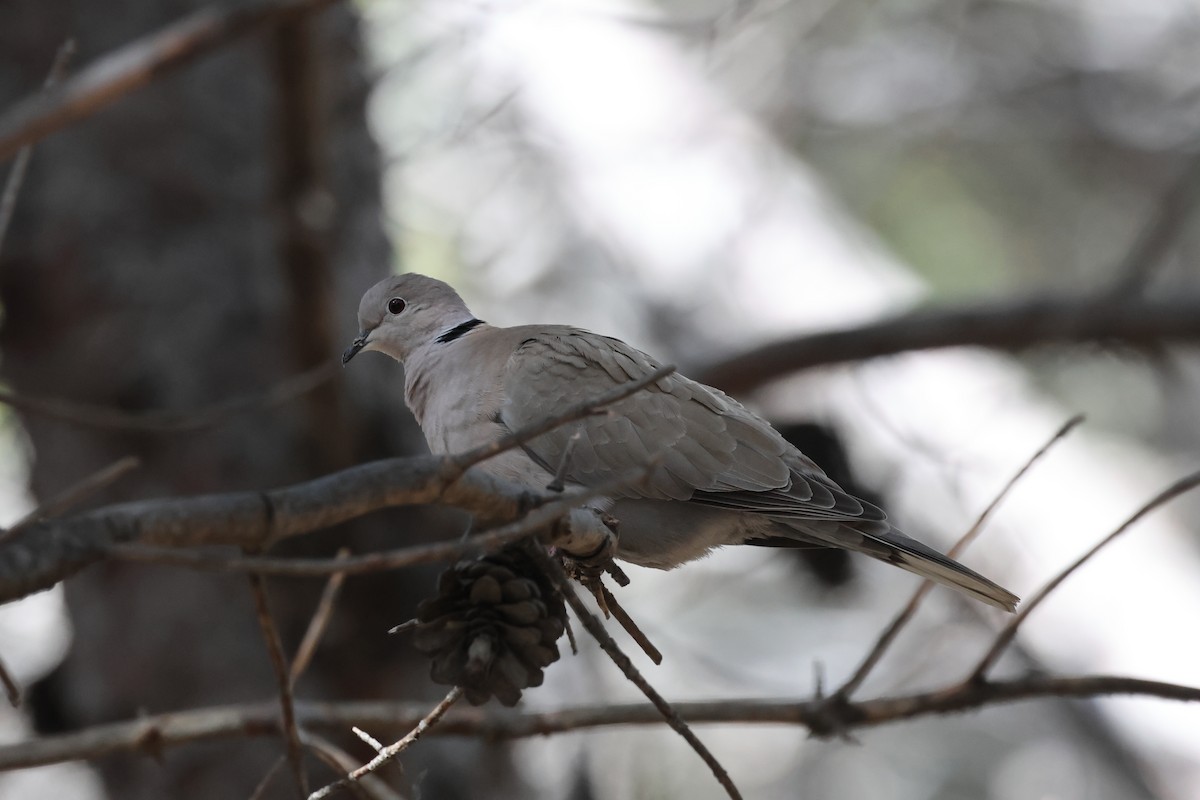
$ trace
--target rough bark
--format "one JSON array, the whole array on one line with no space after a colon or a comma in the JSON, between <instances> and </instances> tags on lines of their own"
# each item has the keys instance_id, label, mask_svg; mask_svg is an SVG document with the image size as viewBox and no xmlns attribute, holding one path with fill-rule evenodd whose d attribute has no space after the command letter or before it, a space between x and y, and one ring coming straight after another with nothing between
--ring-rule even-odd
<instances>
[{"instance_id":1,"label":"rough bark","mask_svg":"<svg viewBox=\"0 0 1200 800\"><path fill-rule=\"evenodd\" d=\"M380 226L377 153L362 119L367 90L355 20L346 7L234 43L38 143L0 264L2 379L17 392L105 404L128 411L188 408L263 389L336 353L352 332L359 293L389 270L391 256ZM38 718L62 730L192 705L260 699L275 687L245 576L193 574L129 564L105 564L65 586L76 637L66 662L36 693ZM174 435L91 430L36 416L21 416L32 463L32 492L43 499L116 458L135 454L144 466L96 499L97 503L166 495L255 489L308 478L354 461L418 451L421 442L400 401L399 370L378 360L351 371L300 402L230 418L214 429ZM131 0L120 7L60 0L16 0L6 5L0 32L0 104L10 104L38 89L58 45L70 35L78 39L77 67L200 8L183 0ZM420 696L425 683L402 644L382 632L404 618L430 581L416 573L409 581L370 577L346 586L329 641L354 643L352 660L319 652L298 693L311 698ZM97 762L112 797L247 797L282 749L276 741L207 746L157 762L141 757L118 757ZM362 549L436 537L446 518L398 511L287 547L329 556L340 542ZM321 581L272 584L271 598L287 650L294 649L321 590ZM438 797L470 796L473 775L460 768L429 771L449 784L424 787ZM292 796L288 781L276 780L274 796Z\"/></svg>"}]
</instances>

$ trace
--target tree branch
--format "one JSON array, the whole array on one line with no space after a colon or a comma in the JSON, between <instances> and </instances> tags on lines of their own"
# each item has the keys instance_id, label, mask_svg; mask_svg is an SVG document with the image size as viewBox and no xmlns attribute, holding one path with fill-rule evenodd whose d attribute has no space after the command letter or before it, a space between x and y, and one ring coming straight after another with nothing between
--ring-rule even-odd
<instances>
[{"instance_id":1,"label":"tree branch","mask_svg":"<svg viewBox=\"0 0 1200 800\"><path fill-rule=\"evenodd\" d=\"M282 558L233 556L197 551L124 545L110 548L105 555L114 558L210 571L241 572L296 577L322 577L335 574L358 575L456 559L496 550L548 526L591 499L607 496L645 480L654 467L648 467L596 487L563 496L559 495L513 522L468 538L342 558ZM530 497L515 486L506 489L517 493L513 501L519 507Z\"/></svg>"},{"instance_id":2,"label":"tree branch","mask_svg":"<svg viewBox=\"0 0 1200 800\"><path fill-rule=\"evenodd\" d=\"M12 157L20 148L91 115L123 96L152 82L161 76L241 37L297 16L321 11L338 0L272 0L253 8L204 9L105 55L70 79L47 91L19 102L0 117L0 162Z\"/></svg>"},{"instance_id":3,"label":"tree branch","mask_svg":"<svg viewBox=\"0 0 1200 800\"><path fill-rule=\"evenodd\" d=\"M923 309L849 329L808 335L767 344L691 372L691 377L734 394L747 392L779 377L805 369L898 354L902 352L960 346L978 346L1004 351L1019 351L1035 345L1095 342L1117 342L1133 346L1146 346L1169 342L1200 342L1200 297L1176 294L1169 298L1122 302L1111 297L1022 298L958 308Z\"/></svg>"},{"instance_id":4,"label":"tree branch","mask_svg":"<svg viewBox=\"0 0 1200 800\"><path fill-rule=\"evenodd\" d=\"M1000 632L989 649L965 681L969 683L983 681L987 673L1015 637L1019 627L1034 610L1072 574L1098 553L1102 549L1128 530L1149 513L1173 499L1200 486L1200 472L1194 472L1171 485L1141 507L1115 530L1059 573L1032 597L1028 599Z\"/></svg>"},{"instance_id":5,"label":"tree branch","mask_svg":"<svg viewBox=\"0 0 1200 800\"><path fill-rule=\"evenodd\" d=\"M64 514L95 493L107 487L140 465L140 461L136 457L126 456L77 482L35 508L7 529L0 532L0 542L21 529L40 520Z\"/></svg>"},{"instance_id":6,"label":"tree branch","mask_svg":"<svg viewBox=\"0 0 1200 800\"><path fill-rule=\"evenodd\" d=\"M262 549L280 539L325 528L391 506L437 502L517 516L520 492L476 471L459 479L447 475L448 460L426 456L370 462L303 483L265 492L252 491L143 501L110 506L80 515L39 522L23 528L0 544L0 601L15 599L49 587L104 556L112 545L125 542L142 542L177 547L224 543Z\"/></svg>"},{"instance_id":7,"label":"tree branch","mask_svg":"<svg viewBox=\"0 0 1200 800\"><path fill-rule=\"evenodd\" d=\"M636 668L607 631L601 621L587 609L576 593L574 587L559 563L542 551L530 548L529 552L536 560L582 624L618 668L650 701L655 711L672 729L678 733L706 764L731 800L741 800L742 796L725 769L707 747L696 736L674 706L655 690Z\"/></svg>"},{"instance_id":8,"label":"tree branch","mask_svg":"<svg viewBox=\"0 0 1200 800\"><path fill-rule=\"evenodd\" d=\"M151 755L164 749L199 742L279 735L279 703L274 700L260 703L175 712L90 727L82 731L0 746L0 770L10 770L131 752ZM1067 677L1032 675L1012 680L963 683L935 691L847 703L838 722L847 729L860 729L927 716L971 711L1005 703L1054 697L1082 699L1116 695L1148 697L1200 703L1200 687L1109 675ZM663 722L659 710L644 703L570 707L555 711L527 712L461 707L451 710L428 735L516 739L622 725L654 725ZM818 736L831 732L827 703L821 699L749 698L672 704L692 724L779 724L804 726ZM411 730L428 711L428 707L417 703L367 701L339 703L300 702L295 703L298 720L304 730L345 730L352 726L401 730Z\"/></svg>"},{"instance_id":9,"label":"tree branch","mask_svg":"<svg viewBox=\"0 0 1200 800\"><path fill-rule=\"evenodd\" d=\"M334 774L342 775L356 768L359 761L342 749L326 739L309 732L301 731L302 741L311 752L327 764ZM352 785L351 790L360 796L372 800L403 800L402 796L393 790L382 780L375 776L364 776Z\"/></svg>"},{"instance_id":10,"label":"tree branch","mask_svg":"<svg viewBox=\"0 0 1200 800\"><path fill-rule=\"evenodd\" d=\"M395 758L439 722L450 708L463 694L461 687L454 686L446 696L403 737L391 745L380 749L374 759L350 772L339 781L327 785L309 795L307 800L320 800L330 795L339 788L355 783L374 772Z\"/></svg>"},{"instance_id":11,"label":"tree branch","mask_svg":"<svg viewBox=\"0 0 1200 800\"><path fill-rule=\"evenodd\" d=\"M19 149L0 198L0 252L2 252L8 228L11 222L27 169L32 156L32 144L27 144ZM43 85L43 89L47 90L60 80L75 52L75 39L68 39L58 50L50 71Z\"/></svg>"},{"instance_id":12,"label":"tree branch","mask_svg":"<svg viewBox=\"0 0 1200 800\"><path fill-rule=\"evenodd\" d=\"M254 600L256 615L277 683L281 725L288 760L301 796L309 794L309 785L303 762L303 752L295 712L295 700L292 690L291 672L283 648L282 641L270 610L264 576L251 573L248 578Z\"/></svg>"},{"instance_id":13,"label":"tree branch","mask_svg":"<svg viewBox=\"0 0 1200 800\"><path fill-rule=\"evenodd\" d=\"M1129 251L1115 267L1114 283L1109 291L1117 297L1140 293L1149 281L1155 268L1160 266L1180 236L1200 196L1200 155L1194 154L1189 156L1186 164L1160 196Z\"/></svg>"},{"instance_id":14,"label":"tree branch","mask_svg":"<svg viewBox=\"0 0 1200 800\"><path fill-rule=\"evenodd\" d=\"M935 584L929 579L923 581L906 605L883 631L872 648L849 679L834 694L835 702L843 701L856 691L881 659L894 640L915 614L920 604ZM1034 464L1071 431L1083 421L1083 415L1077 415L1062 425L1049 440L1037 451L1030 458L1006 484L968 530L946 554L951 558L957 558L975 539L1000 503Z\"/></svg>"},{"instance_id":15,"label":"tree branch","mask_svg":"<svg viewBox=\"0 0 1200 800\"><path fill-rule=\"evenodd\" d=\"M115 544L138 543L177 547L225 544L261 550L284 538L323 529L386 507L437 503L459 507L497 521L514 520L527 511L531 503L547 503L553 508L540 516L526 515L544 524L565 513L563 502L579 504L603 491L646 477L643 470L608 485L565 497L548 492L540 496L469 467L636 392L670 370L665 367L644 380L631 382L502 438L496 442L456 456L399 458L370 462L279 489L148 500L105 507L82 515L42 521L28 526L0 542L0 603L48 588L93 562L112 554ZM459 546L433 545L420 557L436 561ZM468 547L485 547L498 532L472 538ZM350 558L333 571L354 572Z\"/></svg>"},{"instance_id":16,"label":"tree branch","mask_svg":"<svg viewBox=\"0 0 1200 800\"><path fill-rule=\"evenodd\" d=\"M330 575L306 631L299 644L289 670L289 682L293 687L307 669L332 617L335 604L346 576L345 571L339 571ZM335 557L335 561L342 560L349 556L350 548L340 548Z\"/></svg>"}]
</instances>

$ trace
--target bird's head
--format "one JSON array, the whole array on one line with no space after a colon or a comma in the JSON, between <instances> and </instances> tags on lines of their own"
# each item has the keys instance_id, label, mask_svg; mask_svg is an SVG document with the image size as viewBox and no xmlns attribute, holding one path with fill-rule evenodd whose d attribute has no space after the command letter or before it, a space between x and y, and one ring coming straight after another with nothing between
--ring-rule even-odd
<instances>
[{"instance_id":1,"label":"bird's head","mask_svg":"<svg viewBox=\"0 0 1200 800\"><path fill-rule=\"evenodd\" d=\"M445 337L458 326L475 320L473 315L456 292L444 282L415 273L409 273L383 279L367 291L362 298L358 309L359 335L344 353L342 359L344 365L360 352L373 350L382 352L402 362L416 349Z\"/></svg>"}]
</instances>

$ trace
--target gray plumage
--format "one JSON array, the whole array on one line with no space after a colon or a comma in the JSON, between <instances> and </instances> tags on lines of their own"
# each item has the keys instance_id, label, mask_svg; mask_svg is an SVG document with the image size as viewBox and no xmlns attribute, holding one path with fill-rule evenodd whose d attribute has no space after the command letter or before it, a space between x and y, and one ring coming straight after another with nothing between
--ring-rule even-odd
<instances>
[{"instance_id":1,"label":"gray plumage","mask_svg":"<svg viewBox=\"0 0 1200 800\"><path fill-rule=\"evenodd\" d=\"M715 547L764 539L844 548L880 559L1010 611L1016 606L1016 595L893 528L882 510L843 491L821 469L759 417L725 394L675 373L611 407L610 412L570 423L483 463L482 469L534 490L550 484L568 446L566 483L587 488L613 480L657 457L662 463L647 482L593 504L620 520L616 557L641 565L667 569L704 555ZM342 360L347 361L360 351L379 350L405 365L405 398L434 453L455 453L484 444L574 404L650 374L661 365L653 358L618 340L567 326L533 325L499 328L478 321L450 286L419 274L388 277L365 293L359 308L360 334Z\"/></svg>"}]
</instances>

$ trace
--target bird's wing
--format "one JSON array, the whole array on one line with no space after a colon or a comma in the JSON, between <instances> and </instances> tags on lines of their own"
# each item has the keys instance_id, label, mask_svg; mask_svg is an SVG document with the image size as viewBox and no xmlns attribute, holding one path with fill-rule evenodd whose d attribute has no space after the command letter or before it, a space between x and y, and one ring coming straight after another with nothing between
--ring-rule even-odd
<instances>
[{"instance_id":1,"label":"bird's wing","mask_svg":"<svg viewBox=\"0 0 1200 800\"><path fill-rule=\"evenodd\" d=\"M648 480L624 490L623 497L687 501L711 507L762 514L780 521L778 544L785 539L859 551L964 591L986 602L1011 611L1018 599L998 585L892 528L881 509L847 494L771 426L722 393L674 373L598 414L556 429L529 442L524 451L548 472L557 473L565 458L565 480L590 487L625 476L657 457L663 460ZM546 327L531 330L509 359L504 376L505 401L499 420L512 431L542 420L587 398L600 396L619 385L645 378L660 366L652 358L622 342L575 329Z\"/></svg>"},{"instance_id":2,"label":"bird's wing","mask_svg":"<svg viewBox=\"0 0 1200 800\"><path fill-rule=\"evenodd\" d=\"M565 478L574 483L591 487L620 477L658 457L663 462L647 482L628 490L625 496L655 499L690 500L708 505L795 519L863 520L883 513L845 493L773 428L725 394L674 373L599 414L562 427L528 443L526 453L551 473L557 472L569 446ZM654 359L620 341L576 329L550 327L531 331L509 360L503 381L506 399L500 418L509 429L518 429L590 397L597 397L620 385L646 377L660 366Z\"/></svg>"}]
</instances>

